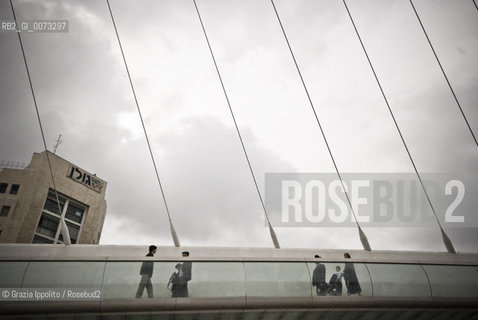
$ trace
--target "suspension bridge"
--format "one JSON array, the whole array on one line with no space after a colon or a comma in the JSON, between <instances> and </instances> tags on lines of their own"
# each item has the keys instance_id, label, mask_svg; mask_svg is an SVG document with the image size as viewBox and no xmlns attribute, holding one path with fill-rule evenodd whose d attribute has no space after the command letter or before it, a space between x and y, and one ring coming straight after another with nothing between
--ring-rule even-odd
<instances>
[{"instance_id":1,"label":"suspension bridge","mask_svg":"<svg viewBox=\"0 0 478 320\"><path fill-rule=\"evenodd\" d=\"M342 250L321 250L321 258L314 258L315 250L281 249L280 240L275 231L258 184L253 162L236 118L234 108L201 13L201 1L192 0L200 28L203 34L230 115L266 221L273 249L235 248L206 248L181 246L180 237L174 226L174 212L170 211L159 170L160 165L154 155L124 48L115 18L114 2L105 0L137 111L139 116L161 196L166 212L174 247L160 247L157 256L150 259L155 264L155 274L152 279L155 295L152 299L134 299L134 290L138 280L138 271L144 259L144 248L139 246L93 246L71 245L65 220L60 222L66 245L41 246L37 245L0 245L1 288L77 288L98 289L101 293L101 299L84 301L63 300L53 301L3 301L0 307L2 313L9 316L28 315L62 316L75 314L87 317L103 316L108 318L146 316L152 319L167 319L171 317L233 319L287 319L359 317L367 319L465 318L477 317L478 281L478 255L457 253L453 243L441 223L397 118L370 57L347 1L342 2L368 65L408 158L435 219L446 253L374 251L358 220L328 136L323 128L323 123L311 96L300 65L281 19L281 13L274 0L270 0L270 10L274 12L280 30L310 107L311 115L315 120L356 225L363 251L352 252L352 260L344 260ZM313 269L317 262L324 263L329 277L337 265L341 267L350 262L355 265L362 288L362 296L349 295L317 297L313 288ZM189 298L172 297L166 286L167 280L176 263L186 261L194 263ZM444 79L453 97L463 123L477 148L478 143L467 116L441 62L413 0L409 0L410 5ZM45 150L47 150L44 129L36 97L38 89L32 79L22 36L19 31L18 38ZM179 258L181 251L190 251L191 258ZM14 21L16 17L14 1L9 0ZM54 175L50 165L52 189L56 192ZM49 164L48 152L44 152ZM477 9L476 2L470 1Z\"/></svg>"}]
</instances>

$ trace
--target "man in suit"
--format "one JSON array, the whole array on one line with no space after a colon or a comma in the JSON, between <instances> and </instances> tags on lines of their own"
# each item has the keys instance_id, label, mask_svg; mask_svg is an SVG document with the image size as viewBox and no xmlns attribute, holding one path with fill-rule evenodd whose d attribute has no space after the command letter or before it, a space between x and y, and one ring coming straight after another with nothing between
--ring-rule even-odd
<instances>
[{"instance_id":1,"label":"man in suit","mask_svg":"<svg viewBox=\"0 0 478 320\"><path fill-rule=\"evenodd\" d=\"M315 268L313 272L312 284L316 287L316 292L318 296L325 296L328 288L327 284L325 280L326 276L326 270L324 265L319 262L317 262ZM318 255L315 255L315 258L322 258Z\"/></svg>"},{"instance_id":2,"label":"man in suit","mask_svg":"<svg viewBox=\"0 0 478 320\"><path fill-rule=\"evenodd\" d=\"M190 261L184 261L182 265L179 277L179 296L182 297L188 297L188 281L190 281L191 280L192 264ZM185 258L189 257L189 253L188 251L184 251L183 253L182 251L182 257Z\"/></svg>"}]
</instances>

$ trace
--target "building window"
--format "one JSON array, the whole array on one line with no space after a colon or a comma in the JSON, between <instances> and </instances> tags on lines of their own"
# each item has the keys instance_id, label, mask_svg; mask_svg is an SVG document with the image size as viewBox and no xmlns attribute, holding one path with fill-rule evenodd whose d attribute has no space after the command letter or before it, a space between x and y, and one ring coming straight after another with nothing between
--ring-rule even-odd
<instances>
[{"instance_id":1,"label":"building window","mask_svg":"<svg viewBox=\"0 0 478 320\"><path fill-rule=\"evenodd\" d=\"M19 189L20 185L16 184L13 184L10 190L10 194L17 194Z\"/></svg>"},{"instance_id":2,"label":"building window","mask_svg":"<svg viewBox=\"0 0 478 320\"><path fill-rule=\"evenodd\" d=\"M6 193L6 192L8 185L7 183L0 183L0 193Z\"/></svg>"},{"instance_id":3,"label":"building window","mask_svg":"<svg viewBox=\"0 0 478 320\"><path fill-rule=\"evenodd\" d=\"M60 203L61 208L59 210L58 207L58 203L55 192L50 191L44 206L44 211L46 211L51 214L54 214L61 215L62 212L65 204L66 203L66 199L58 194L58 199Z\"/></svg>"},{"instance_id":4,"label":"building window","mask_svg":"<svg viewBox=\"0 0 478 320\"><path fill-rule=\"evenodd\" d=\"M83 206L75 204L76 203L70 203L68 207L67 208L66 214L66 218L76 222L81 223L83 216L85 208Z\"/></svg>"},{"instance_id":5,"label":"building window","mask_svg":"<svg viewBox=\"0 0 478 320\"><path fill-rule=\"evenodd\" d=\"M32 243L45 243L50 244L54 243L54 241L50 239L45 238L37 235L35 235L33 239Z\"/></svg>"},{"instance_id":6,"label":"building window","mask_svg":"<svg viewBox=\"0 0 478 320\"><path fill-rule=\"evenodd\" d=\"M35 233L55 239L56 234L59 224L60 218L49 214L47 213L43 213L41 217Z\"/></svg>"},{"instance_id":7,"label":"building window","mask_svg":"<svg viewBox=\"0 0 478 320\"><path fill-rule=\"evenodd\" d=\"M64 241L61 231L60 222L61 217L63 217L66 223L70 236L70 240L72 244L77 243L87 207L63 195L58 194L58 199L60 203L60 207L59 209L56 195L54 191L50 190L46 199L38 225L33 239L33 243L63 243Z\"/></svg>"},{"instance_id":8,"label":"building window","mask_svg":"<svg viewBox=\"0 0 478 320\"><path fill-rule=\"evenodd\" d=\"M0 212L0 216L4 216L4 217L8 216L9 212L11 207L9 206L2 206L2 208Z\"/></svg>"}]
</instances>

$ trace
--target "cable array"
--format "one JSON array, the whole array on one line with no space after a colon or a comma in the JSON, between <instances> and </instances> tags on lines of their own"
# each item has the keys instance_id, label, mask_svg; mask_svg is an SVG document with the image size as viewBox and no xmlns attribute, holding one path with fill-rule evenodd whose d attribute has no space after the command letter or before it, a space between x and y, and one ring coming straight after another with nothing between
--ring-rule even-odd
<instances>
[{"instance_id":1,"label":"cable array","mask_svg":"<svg viewBox=\"0 0 478 320\"><path fill-rule=\"evenodd\" d=\"M208 36L196 2L196 0L193 0L194 5L206 40L217 74L219 80L233 121L245 156L254 184L262 206L268 225L271 237L275 248L279 249L280 247L278 240L270 221L268 215L263 199L261 195L255 175L243 140L236 119L222 78L210 43Z\"/></svg>"},{"instance_id":2,"label":"cable array","mask_svg":"<svg viewBox=\"0 0 478 320\"><path fill-rule=\"evenodd\" d=\"M432 51L434 55L449 87L456 102L459 109L468 128L472 136L474 141L478 148L478 142L471 127L465 114L462 108L454 91L446 74L438 57L429 37L425 28L414 5L412 0L410 0L410 3L413 9L422 29L424 33Z\"/></svg>"},{"instance_id":3,"label":"cable array","mask_svg":"<svg viewBox=\"0 0 478 320\"><path fill-rule=\"evenodd\" d=\"M160 189L162 197L164 203L168 218L170 227L170 231L173 239L174 244L176 247L180 247L180 243L172 222L170 213L161 181L153 154L151 146L146 129L139 104L132 80L125 56L124 51L122 46L117 28L113 15L109 0L106 0L108 8L118 42L122 57L129 81L137 109L148 147L152 162Z\"/></svg>"},{"instance_id":4,"label":"cable array","mask_svg":"<svg viewBox=\"0 0 478 320\"><path fill-rule=\"evenodd\" d=\"M71 242L68 228L67 226L61 211L62 211L56 186L52 168L43 128L38 106L36 97L30 73L20 32L17 32L18 37L26 70L27 75L31 92L38 121L40 129L46 157L52 182L55 195L58 207L58 213L60 217L60 228L64 243L70 246ZM12 0L10 0L10 5L12 10L13 18L16 22L16 16Z\"/></svg>"},{"instance_id":5,"label":"cable array","mask_svg":"<svg viewBox=\"0 0 478 320\"><path fill-rule=\"evenodd\" d=\"M362 230L358 221L354 210L349 196L344 184L343 180L332 152L324 131L313 103L296 59L289 41L281 20L274 2L274 0L271 0L272 5L277 18L279 23L284 37L288 47L296 68L310 105L324 141L331 159L345 195L350 208L358 228L361 241L364 249L371 252L371 248L368 240Z\"/></svg>"},{"instance_id":6,"label":"cable array","mask_svg":"<svg viewBox=\"0 0 478 320\"><path fill-rule=\"evenodd\" d=\"M430 207L441 232L444 244L449 253L456 253L453 245L443 229L432 202L397 121L364 44L348 6L346 0L342 0L367 60L392 119ZM300 79L328 152L359 231L360 239L364 250L371 250L368 240L363 232L359 223L347 190L330 146L309 92L303 76L277 9L274 0L270 0ZM246 147L243 139L222 77L202 18L196 0L192 0L213 61L218 78L242 148L251 175L268 224L271 237L275 248L280 248L279 242L270 221ZM172 238L175 246L180 248L180 243L172 222L171 215L150 142L132 79L109 0L106 1L123 61L147 144L151 159L167 214ZM60 217L60 230L66 244L71 244L68 228L62 215L62 211L45 137L38 105L21 35L18 31L17 33L24 63L34 104L35 110L41 133L45 154L49 169ZM425 28L412 0L409 1L451 92L477 147L478 142L467 118L446 74ZM9 1L15 22L16 16L12 0ZM472 0L477 10L478 6L475 0Z\"/></svg>"},{"instance_id":7,"label":"cable array","mask_svg":"<svg viewBox=\"0 0 478 320\"><path fill-rule=\"evenodd\" d=\"M421 185L423 191L434 215L437 223L441 231L443 239L445 246L450 253L455 253L455 250L450 240L444 231L440 222L438 218L435 210L418 170L412 157L403 135L385 94L372 63L366 50L360 35L345 0L343 0L346 9L349 17L366 57L380 90L399 135L407 153L416 174Z\"/></svg>"}]
</instances>

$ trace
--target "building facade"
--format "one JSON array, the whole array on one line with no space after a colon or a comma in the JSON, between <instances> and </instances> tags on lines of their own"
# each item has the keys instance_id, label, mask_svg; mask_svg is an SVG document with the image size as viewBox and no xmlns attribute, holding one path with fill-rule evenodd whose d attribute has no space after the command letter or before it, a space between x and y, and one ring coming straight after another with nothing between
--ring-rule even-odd
<instances>
[{"instance_id":1,"label":"building facade","mask_svg":"<svg viewBox=\"0 0 478 320\"><path fill-rule=\"evenodd\" d=\"M98 244L100 239L106 212L105 192L107 183L103 180L56 155L50 152L48 153L50 160L58 196L56 197L45 151L41 153L34 153L30 164L23 169L0 168L0 243L63 243L63 237L60 231L60 218L64 218L69 231L71 243L88 244Z\"/></svg>"}]
</instances>

